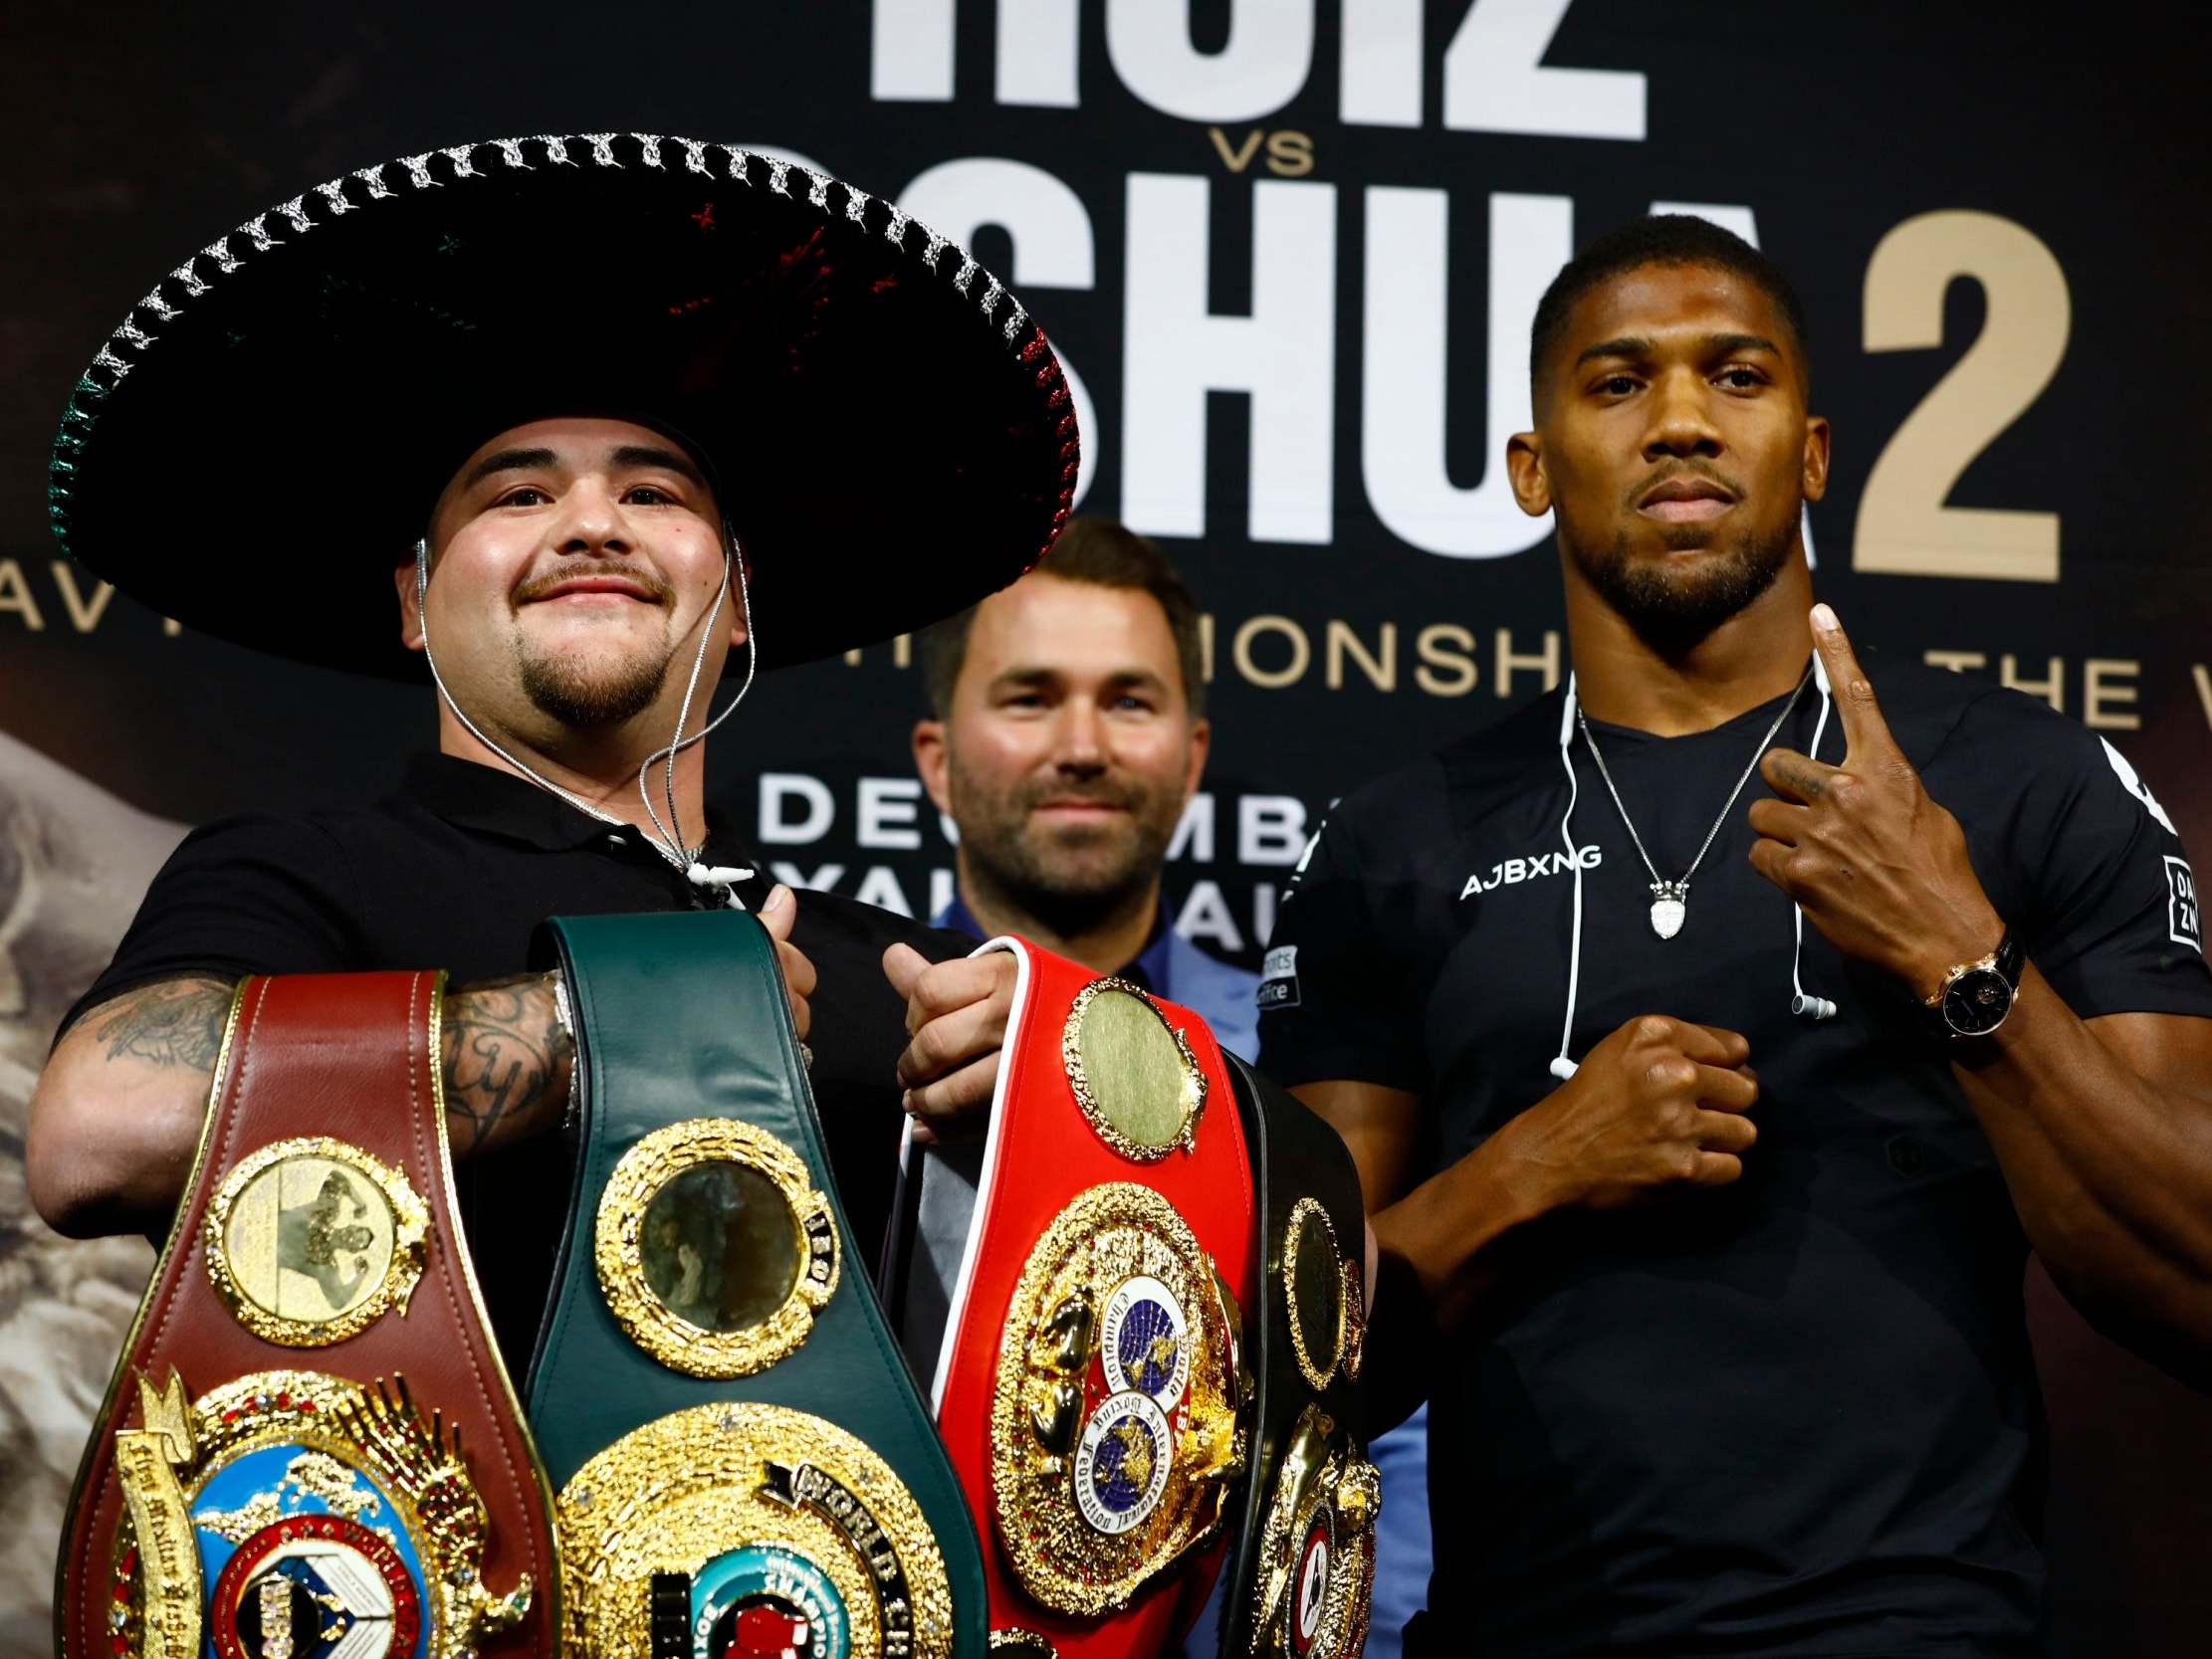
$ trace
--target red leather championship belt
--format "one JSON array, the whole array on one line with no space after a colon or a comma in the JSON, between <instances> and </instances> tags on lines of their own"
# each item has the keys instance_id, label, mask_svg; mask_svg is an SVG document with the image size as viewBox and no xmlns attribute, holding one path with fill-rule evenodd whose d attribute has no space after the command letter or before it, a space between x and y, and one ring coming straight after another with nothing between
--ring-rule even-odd
<instances>
[{"instance_id":1,"label":"red leather championship belt","mask_svg":"<svg viewBox=\"0 0 2212 1659\"><path fill-rule=\"evenodd\" d=\"M420 972L248 978L234 1001L193 1172L79 1471L61 1554L56 1646L63 1659L442 1659L551 1652L557 1578L545 1484L484 1317L454 1210L439 1057L443 975Z\"/></svg>"},{"instance_id":2,"label":"red leather championship belt","mask_svg":"<svg viewBox=\"0 0 2212 1659\"><path fill-rule=\"evenodd\" d=\"M911 1355L926 1345L928 1258L936 1254L944 1336L934 1354L938 1423L983 1535L995 1653L1136 1659L1159 1651L1210 1587L1245 1455L1241 1310L1256 1294L1252 1186L1244 1137L1219 1051L1205 1024L1188 1011L1015 939L985 946L1012 951L1020 967L988 1139L980 1152L907 1150L908 1199L891 1271L906 1278L902 1323Z\"/></svg>"}]
</instances>

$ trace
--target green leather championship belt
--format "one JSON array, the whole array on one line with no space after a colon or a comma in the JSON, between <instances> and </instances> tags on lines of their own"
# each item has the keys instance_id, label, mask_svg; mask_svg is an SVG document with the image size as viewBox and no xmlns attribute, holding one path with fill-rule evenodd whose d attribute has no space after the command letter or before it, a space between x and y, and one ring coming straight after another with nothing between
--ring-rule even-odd
<instances>
[{"instance_id":1,"label":"green leather championship belt","mask_svg":"<svg viewBox=\"0 0 2212 1659\"><path fill-rule=\"evenodd\" d=\"M1248 1355L1255 1381L1253 1470L1226 1579L1219 1653L1243 1659L1358 1659L1364 1645L1375 1564L1374 1521L1380 1508L1379 1478L1364 1454L1357 1385L1364 1340L1365 1212L1357 1169L1337 1133L1310 1110L1232 1055L1225 1057L1252 1157L1261 1248L1260 1306L1247 1321Z\"/></svg>"},{"instance_id":2,"label":"green leather championship belt","mask_svg":"<svg viewBox=\"0 0 2212 1659\"><path fill-rule=\"evenodd\" d=\"M957 1481L872 1292L865 1264L854 1264L772 941L751 915L721 912L553 920L547 927L572 1001L582 1118L577 1183L529 1390L529 1413L553 1487L565 1608L563 1652L592 1659L711 1659L788 1651L816 1659L943 1659L985 1651L986 1607L979 1548ZM898 1125L885 1124L886 1157L893 1155Z\"/></svg>"}]
</instances>

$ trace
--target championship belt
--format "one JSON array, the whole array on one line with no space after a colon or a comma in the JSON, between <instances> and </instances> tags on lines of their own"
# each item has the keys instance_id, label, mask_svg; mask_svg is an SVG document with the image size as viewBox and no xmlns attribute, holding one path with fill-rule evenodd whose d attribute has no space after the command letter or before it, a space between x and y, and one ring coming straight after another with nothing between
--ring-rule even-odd
<instances>
[{"instance_id":1,"label":"championship belt","mask_svg":"<svg viewBox=\"0 0 2212 1659\"><path fill-rule=\"evenodd\" d=\"M995 1653L1125 1658L1158 1652L1211 1585L1245 1458L1240 1314L1255 1292L1251 1187L1244 1138L1217 1044L1195 1015L1014 938L982 947L1011 951L1019 971L988 1138L981 1146L908 1147L891 1266L910 1353L934 1366L938 1422L990 1547L986 1553Z\"/></svg>"},{"instance_id":2,"label":"championship belt","mask_svg":"<svg viewBox=\"0 0 2212 1659\"><path fill-rule=\"evenodd\" d=\"M1340 1137L1308 1108L1234 1057L1228 1057L1237 1104L1251 1147L1262 1229L1260 1310L1250 1323L1254 1378L1254 1456L1224 1601L1221 1653L1243 1659L1358 1659L1364 1646L1375 1565L1374 1522L1380 1507L1380 1478L1365 1457L1357 1388L1364 1339L1365 1211L1358 1172Z\"/></svg>"},{"instance_id":3,"label":"championship belt","mask_svg":"<svg viewBox=\"0 0 2212 1659\"><path fill-rule=\"evenodd\" d=\"M234 998L191 1177L86 1451L65 1528L57 1600L57 1652L66 1659L442 1659L547 1653L555 1627L556 1568L547 1489L486 1322L453 1204L441 1065L442 974L395 972L247 978Z\"/></svg>"},{"instance_id":4,"label":"championship belt","mask_svg":"<svg viewBox=\"0 0 2212 1659\"><path fill-rule=\"evenodd\" d=\"M848 1241L772 941L751 915L723 912L554 920L547 926L572 1000L583 1119L577 1187L530 1386L530 1414L554 1485L564 1595L563 1651L577 1659L729 1659L795 1654L811 1659L963 1659L986 1646L981 1556L956 1478Z\"/></svg>"}]
</instances>

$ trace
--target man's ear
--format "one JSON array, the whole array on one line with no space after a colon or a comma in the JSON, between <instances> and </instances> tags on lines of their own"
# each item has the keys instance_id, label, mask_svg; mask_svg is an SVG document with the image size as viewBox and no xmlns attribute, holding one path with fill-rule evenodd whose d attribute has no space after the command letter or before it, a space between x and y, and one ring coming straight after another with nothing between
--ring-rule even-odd
<instances>
[{"instance_id":1,"label":"man's ear","mask_svg":"<svg viewBox=\"0 0 2212 1659\"><path fill-rule=\"evenodd\" d=\"M916 724L912 732L911 742L917 772L936 809L949 817L951 810L948 782L949 764L949 746L946 723L936 719L925 719Z\"/></svg>"},{"instance_id":2,"label":"man's ear","mask_svg":"<svg viewBox=\"0 0 2212 1659\"><path fill-rule=\"evenodd\" d=\"M1524 514L1533 518L1541 517L1552 509L1549 481L1544 469L1540 435L1533 431L1514 433L1508 440L1505 457L1509 480L1516 503Z\"/></svg>"},{"instance_id":3,"label":"man's ear","mask_svg":"<svg viewBox=\"0 0 2212 1659\"><path fill-rule=\"evenodd\" d=\"M1831 424L1825 417L1807 416L1802 466L1802 495L1807 502L1818 502L1824 497L1828 480L1831 454Z\"/></svg>"},{"instance_id":4,"label":"man's ear","mask_svg":"<svg viewBox=\"0 0 2212 1659\"><path fill-rule=\"evenodd\" d=\"M1197 791L1210 753L1211 733L1210 722L1202 717L1193 722L1190 736L1184 795L1186 804Z\"/></svg>"},{"instance_id":5,"label":"man's ear","mask_svg":"<svg viewBox=\"0 0 2212 1659\"><path fill-rule=\"evenodd\" d=\"M418 651L424 650L424 635L421 610L417 587L415 563L411 560L394 568L393 575L399 610L401 643L407 650Z\"/></svg>"}]
</instances>

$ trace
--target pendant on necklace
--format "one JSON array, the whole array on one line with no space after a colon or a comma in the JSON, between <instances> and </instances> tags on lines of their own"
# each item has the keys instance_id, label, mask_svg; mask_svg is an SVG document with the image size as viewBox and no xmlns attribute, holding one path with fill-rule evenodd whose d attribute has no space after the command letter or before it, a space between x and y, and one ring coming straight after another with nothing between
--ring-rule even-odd
<instances>
[{"instance_id":1,"label":"pendant on necklace","mask_svg":"<svg viewBox=\"0 0 2212 1659\"><path fill-rule=\"evenodd\" d=\"M1661 881L1652 884L1651 890L1656 896L1649 912L1654 933L1662 939L1669 939L1679 932L1686 918L1687 882L1670 883Z\"/></svg>"}]
</instances>

